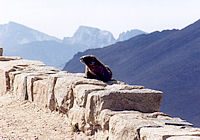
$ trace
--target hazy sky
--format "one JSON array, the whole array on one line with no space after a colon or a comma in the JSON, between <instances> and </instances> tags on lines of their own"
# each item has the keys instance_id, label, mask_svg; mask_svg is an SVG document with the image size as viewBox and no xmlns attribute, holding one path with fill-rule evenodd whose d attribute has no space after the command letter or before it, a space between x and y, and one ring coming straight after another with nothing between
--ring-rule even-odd
<instances>
[{"instance_id":1,"label":"hazy sky","mask_svg":"<svg viewBox=\"0 0 200 140\"><path fill-rule=\"evenodd\" d=\"M200 0L0 0L0 24L5 24L10 21L13 21L30 27L48 34L56 36L62 38L65 36L72 36L75 31L79 26L79 25L83 25L95 27L112 32L116 38L121 32L133 29L140 29L149 32L159 30L176 28L180 29L194 22L200 18Z\"/></svg>"}]
</instances>

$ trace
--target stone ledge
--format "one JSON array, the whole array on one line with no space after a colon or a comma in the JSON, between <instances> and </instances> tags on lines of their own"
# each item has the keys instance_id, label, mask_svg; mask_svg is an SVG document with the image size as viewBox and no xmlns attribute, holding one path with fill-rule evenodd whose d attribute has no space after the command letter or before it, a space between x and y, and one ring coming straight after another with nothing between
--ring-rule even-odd
<instances>
[{"instance_id":1,"label":"stone ledge","mask_svg":"<svg viewBox=\"0 0 200 140\"><path fill-rule=\"evenodd\" d=\"M87 135L91 135L95 134L96 139L102 138L105 139L124 139L132 138L139 139L143 138L154 137L159 139L165 137L166 133L163 133L162 130L166 130L170 135L171 138L176 136L174 132L180 133L182 127L173 126L173 130L160 119L169 120L178 120L158 111L159 111L163 92L144 88L143 86L129 85L123 82L113 80L106 83L98 80L84 78L84 74L78 73L74 74L62 71L52 67L45 66L42 62L38 61L25 60L18 57L0 57L0 95L7 94L15 94L18 98L31 101L42 107L46 107L53 111L56 110L65 114L66 114L71 123L72 126L76 126ZM188 126L185 126L187 131L183 131L184 134L192 134L192 128ZM198 129L193 136L199 136L200 131ZM158 130L158 134L153 131ZM179 119L178 121L183 122L183 120ZM148 134L149 130L153 133Z\"/></svg>"}]
</instances>

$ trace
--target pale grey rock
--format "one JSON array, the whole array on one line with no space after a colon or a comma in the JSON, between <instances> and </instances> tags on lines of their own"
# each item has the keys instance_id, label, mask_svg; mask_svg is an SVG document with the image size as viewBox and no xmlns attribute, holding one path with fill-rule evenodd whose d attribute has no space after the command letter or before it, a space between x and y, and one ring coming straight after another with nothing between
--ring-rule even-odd
<instances>
[{"instance_id":1,"label":"pale grey rock","mask_svg":"<svg viewBox=\"0 0 200 140\"><path fill-rule=\"evenodd\" d=\"M32 90L33 90L32 93L32 101L39 105L39 106L44 107L48 107L49 105L48 100L49 94L49 90L52 83L53 85L53 81L50 81L52 80L47 78L49 77L43 76L44 77L35 76L33 80L32 87L33 85Z\"/></svg>"},{"instance_id":2,"label":"pale grey rock","mask_svg":"<svg viewBox=\"0 0 200 140\"><path fill-rule=\"evenodd\" d=\"M37 61L24 60L17 57L2 57L0 64L0 95L7 94L5 93L13 94L22 99L31 101L41 107L47 107L52 111L57 110L67 115L72 127L77 125L79 130L85 133L82 137L93 138L87 135L93 135L97 139L151 139L175 139L179 136L184 139L195 138L200 135L200 129L191 127L187 122L178 118L171 118L169 115L159 112L162 96L162 92L145 88L142 86L131 85L115 80L105 83L95 79L89 79L85 78L83 73L78 73L74 74L61 71L55 68L46 66L41 62ZM183 124L180 126L176 125Z\"/></svg>"},{"instance_id":3,"label":"pale grey rock","mask_svg":"<svg viewBox=\"0 0 200 140\"><path fill-rule=\"evenodd\" d=\"M0 60L0 77L1 75L0 84L1 88L0 89L0 95L2 95L9 91L12 85L9 84L13 82L13 80L11 76L12 81L10 83L10 79L9 74L11 72L22 70L26 67L30 65L45 65L42 62L38 61L24 60L18 57L1 57Z\"/></svg>"},{"instance_id":4,"label":"pale grey rock","mask_svg":"<svg viewBox=\"0 0 200 140\"><path fill-rule=\"evenodd\" d=\"M166 139L167 140L200 140L200 136L173 136Z\"/></svg>"},{"instance_id":5,"label":"pale grey rock","mask_svg":"<svg viewBox=\"0 0 200 140\"><path fill-rule=\"evenodd\" d=\"M76 104L81 107L85 107L86 105L87 98L89 93L93 92L94 91L104 90L106 88L103 86L98 85L86 84L79 84L78 86L77 84L73 90Z\"/></svg>"},{"instance_id":6,"label":"pale grey rock","mask_svg":"<svg viewBox=\"0 0 200 140\"><path fill-rule=\"evenodd\" d=\"M99 131L96 132L94 136L94 139L97 140L109 140L109 134L108 130L104 131L99 130Z\"/></svg>"},{"instance_id":7,"label":"pale grey rock","mask_svg":"<svg viewBox=\"0 0 200 140\"><path fill-rule=\"evenodd\" d=\"M101 128L101 130L105 131L108 130L109 130L109 122L111 117L117 114L130 114L137 115L139 117L143 117L143 114L137 111L113 111L108 109L104 109L104 111L103 109L97 118L95 122L96 124L100 124Z\"/></svg>"},{"instance_id":8,"label":"pale grey rock","mask_svg":"<svg viewBox=\"0 0 200 140\"><path fill-rule=\"evenodd\" d=\"M137 110L143 112L152 112L159 111L162 97L162 92L148 89L134 89L130 90L106 90L94 91L88 95L86 106L87 112L86 116L89 119L88 122L93 122L95 121L95 117L98 116L103 109L118 110Z\"/></svg>"},{"instance_id":9,"label":"pale grey rock","mask_svg":"<svg viewBox=\"0 0 200 140\"><path fill-rule=\"evenodd\" d=\"M126 90L139 89L144 89L144 86L130 85L118 83L118 84L107 85L106 88L106 89L113 90Z\"/></svg>"},{"instance_id":10,"label":"pale grey rock","mask_svg":"<svg viewBox=\"0 0 200 140\"><path fill-rule=\"evenodd\" d=\"M200 129L198 128L185 127L175 126L167 126L167 125L163 127L157 127L159 128L153 127L144 127L140 129L140 138L143 139L151 140L152 139L157 140L170 139L171 136L196 136L200 136ZM182 140L181 137L180 138L180 140Z\"/></svg>"},{"instance_id":11,"label":"pale grey rock","mask_svg":"<svg viewBox=\"0 0 200 140\"><path fill-rule=\"evenodd\" d=\"M109 123L109 139L113 139L127 140L134 139L139 140L141 136L140 135L139 130L144 127L160 127L160 125L158 122L146 119L144 119L139 115L141 114L132 113L134 114L118 114L111 117Z\"/></svg>"},{"instance_id":12,"label":"pale grey rock","mask_svg":"<svg viewBox=\"0 0 200 140\"><path fill-rule=\"evenodd\" d=\"M74 94L75 96L74 90L77 85L82 85L90 84L98 86L106 86L106 84L101 81L93 79L90 79L84 78L82 74L76 74L66 73L65 76L61 76L57 78L54 90L55 99L57 103L59 110L62 111L67 112L73 106L74 102ZM76 89L77 91L77 88Z\"/></svg>"},{"instance_id":13,"label":"pale grey rock","mask_svg":"<svg viewBox=\"0 0 200 140\"><path fill-rule=\"evenodd\" d=\"M86 127L85 114L86 110L85 112L85 108L80 107L76 106L72 108L67 112L67 115L70 121L72 127L75 127L73 126L78 125L78 129L83 132L86 132Z\"/></svg>"},{"instance_id":14,"label":"pale grey rock","mask_svg":"<svg viewBox=\"0 0 200 140\"><path fill-rule=\"evenodd\" d=\"M58 77L56 81L56 83L54 89L54 94L57 106L57 109L62 112L65 113L71 109L73 105L74 99L72 87L73 86L69 83L73 80L70 79L74 77L68 78L70 77L62 78Z\"/></svg>"}]
</instances>

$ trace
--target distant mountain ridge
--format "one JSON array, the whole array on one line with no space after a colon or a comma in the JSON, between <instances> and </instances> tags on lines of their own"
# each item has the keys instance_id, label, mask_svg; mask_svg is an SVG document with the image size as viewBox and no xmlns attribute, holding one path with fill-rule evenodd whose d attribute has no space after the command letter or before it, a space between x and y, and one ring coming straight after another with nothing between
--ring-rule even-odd
<instances>
[{"instance_id":1,"label":"distant mountain ridge","mask_svg":"<svg viewBox=\"0 0 200 140\"><path fill-rule=\"evenodd\" d=\"M134 29L129 31L121 33L120 34L117 40L118 41L124 41L129 39L138 35L144 34L148 34L146 32L136 29Z\"/></svg>"},{"instance_id":2,"label":"distant mountain ridge","mask_svg":"<svg viewBox=\"0 0 200 140\"><path fill-rule=\"evenodd\" d=\"M79 44L84 46L88 46L86 47L90 48L92 47L89 46L93 46L92 48L98 48L101 47L115 43L115 40L112 34L113 33L111 33L107 31L103 31L97 28L90 27L84 26L80 26L76 32L74 33L73 37L65 37L63 41L64 43L69 44Z\"/></svg>"},{"instance_id":3,"label":"distant mountain ridge","mask_svg":"<svg viewBox=\"0 0 200 140\"><path fill-rule=\"evenodd\" d=\"M76 32L74 33L73 37L67 37L62 40L30 28L26 26L14 22L10 22L7 24L0 25L0 45L4 47L4 55L13 56L20 56L25 59L30 59L43 61L45 64L59 68L63 68L66 61L70 60L75 53L86 50L86 49L97 48L109 45L115 43L116 41L112 34L107 31L103 31L97 28L90 27L84 26L80 26Z\"/></svg>"},{"instance_id":4,"label":"distant mountain ridge","mask_svg":"<svg viewBox=\"0 0 200 140\"><path fill-rule=\"evenodd\" d=\"M0 44L5 44L10 46L14 45L19 44L19 45L28 43L36 41L55 40L53 41L61 42L61 40L57 38L38 31L25 26L14 22L9 22L8 24L0 25Z\"/></svg>"},{"instance_id":5,"label":"distant mountain ridge","mask_svg":"<svg viewBox=\"0 0 200 140\"><path fill-rule=\"evenodd\" d=\"M149 34L145 34L134 37L128 40L111 45L103 48L93 49L88 50L81 53L77 53L72 60L65 64L64 70L71 72L84 72L84 65L79 62L79 58L84 55L91 54L95 55L107 65L109 65L113 73L114 78L124 81L130 84L137 84L147 86L145 87L161 90L164 92L163 103L162 101L161 111L163 111L174 116L178 116L191 122L200 127L200 121L199 117L200 113L200 91L199 93L200 85L200 19L198 21L180 30L167 30L160 32L154 32Z\"/></svg>"}]
</instances>

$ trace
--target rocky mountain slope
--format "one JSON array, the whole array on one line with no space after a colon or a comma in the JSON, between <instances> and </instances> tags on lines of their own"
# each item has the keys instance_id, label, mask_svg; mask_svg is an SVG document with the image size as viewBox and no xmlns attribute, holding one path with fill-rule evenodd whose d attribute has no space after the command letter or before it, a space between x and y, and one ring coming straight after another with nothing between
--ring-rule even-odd
<instances>
[{"instance_id":1,"label":"rocky mountain slope","mask_svg":"<svg viewBox=\"0 0 200 140\"><path fill-rule=\"evenodd\" d=\"M141 84L147 87L156 89L161 90L164 92L163 102L160 110L172 115L181 117L199 126L200 126L200 122L199 118L200 112L200 101L199 103L200 95L199 90L200 86L200 19L196 22L186 27L181 30L167 30L160 32L155 32L148 34L144 35L140 35L123 42L120 42L110 46L102 48L88 50L82 53L79 53L74 56L72 60L66 63L64 70L71 72L84 72L84 67L79 61L80 57L87 54L91 54L95 55L106 64L109 65L114 74L114 78L118 80L122 80L130 84Z\"/></svg>"}]
</instances>

